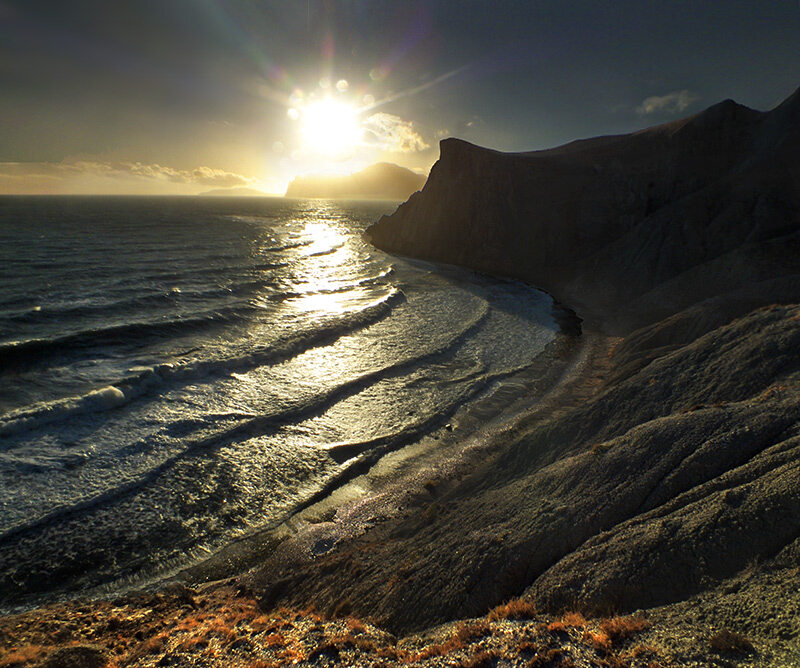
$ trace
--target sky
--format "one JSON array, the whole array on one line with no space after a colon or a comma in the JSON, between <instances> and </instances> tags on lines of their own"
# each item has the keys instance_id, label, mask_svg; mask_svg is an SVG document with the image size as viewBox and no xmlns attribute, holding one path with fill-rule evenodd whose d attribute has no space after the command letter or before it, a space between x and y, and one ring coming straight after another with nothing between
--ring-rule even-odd
<instances>
[{"instance_id":1,"label":"sky","mask_svg":"<svg viewBox=\"0 0 800 668\"><path fill-rule=\"evenodd\" d=\"M506 152L549 148L583 137L628 132L689 115L728 97L756 109L771 109L800 86L800 0L488 0L0 0L0 193L69 193L194 194L217 188L246 187L281 195L294 175L312 172L350 173L376 161L393 162L425 174L438 157L438 140L451 135Z\"/></svg>"}]
</instances>

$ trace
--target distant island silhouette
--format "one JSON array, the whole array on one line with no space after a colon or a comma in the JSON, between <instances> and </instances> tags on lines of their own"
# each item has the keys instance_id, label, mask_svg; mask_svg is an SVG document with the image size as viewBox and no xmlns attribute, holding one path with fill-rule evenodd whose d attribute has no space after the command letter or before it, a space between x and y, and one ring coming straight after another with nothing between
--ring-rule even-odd
<instances>
[{"instance_id":1,"label":"distant island silhouette","mask_svg":"<svg viewBox=\"0 0 800 668\"><path fill-rule=\"evenodd\" d=\"M298 176L290 183L286 192L286 197L327 198L356 198L404 200L423 187L426 180L425 176L392 163L376 163L360 171L347 175L311 174Z\"/></svg>"},{"instance_id":2,"label":"distant island silhouette","mask_svg":"<svg viewBox=\"0 0 800 668\"><path fill-rule=\"evenodd\" d=\"M267 196L267 193L256 189L245 187L233 187L231 188L222 188L214 189L200 193L200 196Z\"/></svg>"}]
</instances>

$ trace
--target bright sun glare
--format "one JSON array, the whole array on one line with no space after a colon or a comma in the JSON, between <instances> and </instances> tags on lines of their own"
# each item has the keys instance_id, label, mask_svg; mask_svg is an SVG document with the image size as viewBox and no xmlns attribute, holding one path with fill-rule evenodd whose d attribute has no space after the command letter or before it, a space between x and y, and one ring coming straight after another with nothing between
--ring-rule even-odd
<instances>
[{"instance_id":1,"label":"bright sun glare","mask_svg":"<svg viewBox=\"0 0 800 668\"><path fill-rule=\"evenodd\" d=\"M321 153L331 156L335 156L346 152L356 147L360 139L360 130L356 111L348 105L329 99L308 105L302 112L302 136L307 146Z\"/></svg>"}]
</instances>

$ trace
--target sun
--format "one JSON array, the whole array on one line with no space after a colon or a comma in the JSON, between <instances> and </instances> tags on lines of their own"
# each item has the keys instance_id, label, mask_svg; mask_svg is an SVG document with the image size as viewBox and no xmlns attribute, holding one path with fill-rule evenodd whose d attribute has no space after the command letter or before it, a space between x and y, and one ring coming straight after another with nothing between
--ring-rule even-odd
<instances>
[{"instance_id":1,"label":"sun","mask_svg":"<svg viewBox=\"0 0 800 668\"><path fill-rule=\"evenodd\" d=\"M304 142L308 148L331 157L337 156L348 153L357 146L360 140L361 132L356 110L346 104L329 99L309 104L302 111L302 122L301 131Z\"/></svg>"}]
</instances>

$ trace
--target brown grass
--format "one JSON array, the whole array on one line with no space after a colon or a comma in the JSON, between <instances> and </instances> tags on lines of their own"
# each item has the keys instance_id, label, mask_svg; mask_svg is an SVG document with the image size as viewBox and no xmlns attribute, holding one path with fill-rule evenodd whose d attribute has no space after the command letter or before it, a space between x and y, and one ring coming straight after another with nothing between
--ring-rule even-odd
<instances>
[{"instance_id":1,"label":"brown grass","mask_svg":"<svg viewBox=\"0 0 800 668\"><path fill-rule=\"evenodd\" d=\"M264 615L260 615L252 620L250 623L251 630L257 633L266 632L272 632L278 627L279 623L272 618Z\"/></svg>"},{"instance_id":2,"label":"brown grass","mask_svg":"<svg viewBox=\"0 0 800 668\"><path fill-rule=\"evenodd\" d=\"M784 395L788 388L783 384L775 384L766 389L759 397L759 401L764 402L774 399L781 399Z\"/></svg>"},{"instance_id":3,"label":"brown grass","mask_svg":"<svg viewBox=\"0 0 800 668\"><path fill-rule=\"evenodd\" d=\"M527 652L527 653L534 654L540 651L542 647L531 641L522 641L515 646L516 652L520 655Z\"/></svg>"},{"instance_id":4,"label":"brown grass","mask_svg":"<svg viewBox=\"0 0 800 668\"><path fill-rule=\"evenodd\" d=\"M633 635L650 628L651 624L648 620L638 617L613 617L601 621L596 631L586 630L583 635L582 640L599 652L606 653L611 651L614 646L619 644Z\"/></svg>"},{"instance_id":5,"label":"brown grass","mask_svg":"<svg viewBox=\"0 0 800 668\"><path fill-rule=\"evenodd\" d=\"M605 653L611 651L611 641L607 634L601 631L594 631L586 630L582 637L583 642L601 653Z\"/></svg>"},{"instance_id":6,"label":"brown grass","mask_svg":"<svg viewBox=\"0 0 800 668\"><path fill-rule=\"evenodd\" d=\"M0 667L8 667L15 666L40 659L45 654L46 650L43 646L33 644L20 647L12 647L7 650L0 649Z\"/></svg>"},{"instance_id":7,"label":"brown grass","mask_svg":"<svg viewBox=\"0 0 800 668\"><path fill-rule=\"evenodd\" d=\"M490 624L484 620L477 620L460 624L453 637L466 644L478 639L491 635L492 631Z\"/></svg>"},{"instance_id":8,"label":"brown grass","mask_svg":"<svg viewBox=\"0 0 800 668\"><path fill-rule=\"evenodd\" d=\"M559 619L552 622L546 626L547 631L551 633L565 632L568 628L582 628L586 626L586 620L580 612L571 612L565 614Z\"/></svg>"},{"instance_id":9,"label":"brown grass","mask_svg":"<svg viewBox=\"0 0 800 668\"><path fill-rule=\"evenodd\" d=\"M425 648L415 655L407 657L408 662L422 661L434 657L446 655L457 650L463 649L466 645L461 641L454 637L443 643L431 645Z\"/></svg>"},{"instance_id":10,"label":"brown grass","mask_svg":"<svg viewBox=\"0 0 800 668\"><path fill-rule=\"evenodd\" d=\"M494 608L487 616L490 621L497 621L506 619L515 620L524 620L533 618L538 614L535 606L532 602L521 599L513 599L505 603Z\"/></svg>"},{"instance_id":11,"label":"brown grass","mask_svg":"<svg viewBox=\"0 0 800 668\"><path fill-rule=\"evenodd\" d=\"M638 644L625 653L621 654L621 658L624 660L632 659L653 658L657 658L658 652L657 648L651 645L643 644Z\"/></svg>"},{"instance_id":12,"label":"brown grass","mask_svg":"<svg viewBox=\"0 0 800 668\"><path fill-rule=\"evenodd\" d=\"M153 654L162 650L167 642L167 633L161 633L144 641L140 647L141 654Z\"/></svg>"},{"instance_id":13,"label":"brown grass","mask_svg":"<svg viewBox=\"0 0 800 668\"><path fill-rule=\"evenodd\" d=\"M282 632L276 632L271 634L262 640L261 643L264 647L269 648L278 647L282 647L286 645L286 639Z\"/></svg>"},{"instance_id":14,"label":"brown grass","mask_svg":"<svg viewBox=\"0 0 800 668\"><path fill-rule=\"evenodd\" d=\"M709 638L709 643L712 649L719 652L726 652L749 653L756 651L753 644L747 637L737 632L733 632L728 630L723 630Z\"/></svg>"},{"instance_id":15,"label":"brown grass","mask_svg":"<svg viewBox=\"0 0 800 668\"><path fill-rule=\"evenodd\" d=\"M455 651L463 649L476 640L491 634L491 627L488 622L481 620L477 620L473 622L464 622L457 627L450 638L445 642L428 646L415 655L407 657L408 662L421 661L432 657L443 656Z\"/></svg>"},{"instance_id":16,"label":"brown grass","mask_svg":"<svg viewBox=\"0 0 800 668\"><path fill-rule=\"evenodd\" d=\"M348 629L352 632L357 633L363 633L367 631L365 624L360 620L354 617L350 617L346 619L346 625Z\"/></svg>"},{"instance_id":17,"label":"brown grass","mask_svg":"<svg viewBox=\"0 0 800 668\"><path fill-rule=\"evenodd\" d=\"M223 619L214 619L207 624L205 630L208 635L216 636L225 642L229 642L236 638L236 633Z\"/></svg>"},{"instance_id":18,"label":"brown grass","mask_svg":"<svg viewBox=\"0 0 800 668\"><path fill-rule=\"evenodd\" d=\"M641 617L627 616L629 617L615 617L603 620L600 624L600 631L604 633L608 636L612 643L623 641L632 635L648 629L653 625L648 620Z\"/></svg>"}]
</instances>

